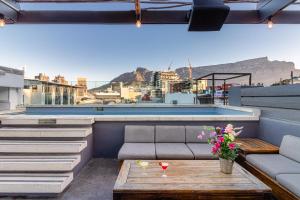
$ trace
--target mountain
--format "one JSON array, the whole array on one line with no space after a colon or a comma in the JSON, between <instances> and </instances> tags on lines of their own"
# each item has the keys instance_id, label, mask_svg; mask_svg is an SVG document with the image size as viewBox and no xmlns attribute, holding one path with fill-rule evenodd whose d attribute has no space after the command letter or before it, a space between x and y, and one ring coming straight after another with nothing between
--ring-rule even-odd
<instances>
[{"instance_id":1,"label":"mountain","mask_svg":"<svg viewBox=\"0 0 300 200\"><path fill-rule=\"evenodd\" d=\"M235 62L236 63L230 63L214 65L194 67L192 68L193 78L197 78L214 72L224 73L222 72L241 73L252 73L252 83L262 83L267 86L279 81L281 79L289 79L292 70L296 76L300 75L300 70L295 69L295 65L291 62L281 61L271 61L266 57L262 57L258 58ZM132 72L126 72L111 80L111 82L122 82L126 85L146 85L151 83L153 72L145 68L138 68ZM186 67L182 67L175 70L182 80L188 79L189 69ZM242 78L240 79L235 79L228 82L235 83L248 83L248 78ZM96 90L105 89L110 84L93 89L91 90Z\"/></svg>"},{"instance_id":2,"label":"mountain","mask_svg":"<svg viewBox=\"0 0 300 200\"><path fill-rule=\"evenodd\" d=\"M195 78L206 75L210 73L216 72L223 73L225 72L230 73L252 73L252 83L263 83L267 86L279 81L281 79L289 79L292 70L295 75L300 75L300 70L295 69L295 65L291 62L281 61L269 61L267 57L262 57L260 58L251 59L232 63L206 66L196 67L192 68L193 78ZM176 69L176 71L180 77L184 78L188 78L188 68L186 67ZM245 79L235 79L230 82L235 83L247 83L248 79L244 78Z\"/></svg>"}]
</instances>

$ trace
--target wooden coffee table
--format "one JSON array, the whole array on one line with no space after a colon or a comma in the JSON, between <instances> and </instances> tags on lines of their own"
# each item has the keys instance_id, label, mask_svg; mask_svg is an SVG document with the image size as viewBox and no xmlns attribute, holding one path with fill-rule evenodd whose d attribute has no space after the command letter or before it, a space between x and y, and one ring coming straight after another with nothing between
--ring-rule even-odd
<instances>
[{"instance_id":1,"label":"wooden coffee table","mask_svg":"<svg viewBox=\"0 0 300 200\"><path fill-rule=\"evenodd\" d=\"M217 160L175 160L165 161L169 163L167 171L167 177L161 177L162 171L158 160L149 161L149 166L144 170L137 165L135 161L129 161L125 160L122 166L115 184L113 192L114 200L135 200L140 199L144 200L161 199L184 200L205 199L223 200L227 198L231 200L242 199L251 199L256 200L271 199L271 189L243 168L237 163L234 164L233 174L224 174L220 172L219 161Z\"/></svg>"}]
</instances>

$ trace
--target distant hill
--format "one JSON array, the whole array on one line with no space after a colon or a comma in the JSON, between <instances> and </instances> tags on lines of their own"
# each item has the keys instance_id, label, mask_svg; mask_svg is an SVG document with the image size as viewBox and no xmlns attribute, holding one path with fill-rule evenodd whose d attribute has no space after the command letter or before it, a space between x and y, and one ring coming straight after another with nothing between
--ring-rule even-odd
<instances>
[{"instance_id":1,"label":"distant hill","mask_svg":"<svg viewBox=\"0 0 300 200\"><path fill-rule=\"evenodd\" d=\"M264 83L264 85L270 85L275 82L277 82L281 79L289 79L292 70L296 76L300 75L300 70L296 69L293 62L279 61L269 61L267 57L262 57L260 58L251 59L232 63L220 64L216 65L193 67L192 70L193 74L193 78L195 78L209 74L215 72L231 72L238 73L243 72L248 73L252 73L252 83ZM133 72L126 72L111 80L111 82L123 82L127 85L133 85L140 84L138 85L150 84L153 72L145 68L138 68ZM181 79L188 79L188 67L182 67L175 70L177 72ZM238 79L236 80L232 80L231 83L247 83L248 79ZM108 85L93 89L91 90L95 90L104 89Z\"/></svg>"}]
</instances>

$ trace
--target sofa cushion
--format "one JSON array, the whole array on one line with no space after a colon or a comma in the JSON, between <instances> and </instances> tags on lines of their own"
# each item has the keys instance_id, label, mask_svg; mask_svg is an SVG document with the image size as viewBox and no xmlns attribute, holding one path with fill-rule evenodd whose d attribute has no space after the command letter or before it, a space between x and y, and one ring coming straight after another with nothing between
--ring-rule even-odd
<instances>
[{"instance_id":1,"label":"sofa cushion","mask_svg":"<svg viewBox=\"0 0 300 200\"><path fill-rule=\"evenodd\" d=\"M200 143L187 143L187 145L192 152L196 160L207 159L215 159L218 158L211 153L211 146L210 144Z\"/></svg>"},{"instance_id":2,"label":"sofa cushion","mask_svg":"<svg viewBox=\"0 0 300 200\"><path fill-rule=\"evenodd\" d=\"M285 173L300 173L300 163L283 156L279 154L251 154L246 156L246 159L248 162L267 174L274 179L275 179L276 175L282 174Z\"/></svg>"},{"instance_id":3,"label":"sofa cushion","mask_svg":"<svg viewBox=\"0 0 300 200\"><path fill-rule=\"evenodd\" d=\"M186 143L198 143L202 142L203 143L207 143L210 135L211 130L210 132L208 129L214 129L214 127L210 126L186 126ZM202 138L198 138L198 135L201 134L202 136ZM203 133L204 131L205 135L202 135L202 131Z\"/></svg>"},{"instance_id":4,"label":"sofa cushion","mask_svg":"<svg viewBox=\"0 0 300 200\"><path fill-rule=\"evenodd\" d=\"M294 160L298 162L300 162L300 137L298 137L290 135L285 135L281 143L279 153L284 156Z\"/></svg>"},{"instance_id":5,"label":"sofa cushion","mask_svg":"<svg viewBox=\"0 0 300 200\"><path fill-rule=\"evenodd\" d=\"M124 143L119 152L118 157L119 160L127 160L146 159L150 159L148 160L156 159L155 148L155 144L153 143Z\"/></svg>"},{"instance_id":6,"label":"sofa cushion","mask_svg":"<svg viewBox=\"0 0 300 200\"><path fill-rule=\"evenodd\" d=\"M185 160L183 159L189 160L194 159L194 155L184 143L156 143L155 145L156 149L156 153L157 159L172 159L174 160L179 159Z\"/></svg>"},{"instance_id":7,"label":"sofa cushion","mask_svg":"<svg viewBox=\"0 0 300 200\"><path fill-rule=\"evenodd\" d=\"M126 126L125 127L125 143L154 143L154 126L144 126L132 125L128 125Z\"/></svg>"},{"instance_id":8,"label":"sofa cushion","mask_svg":"<svg viewBox=\"0 0 300 200\"><path fill-rule=\"evenodd\" d=\"M183 126L156 126L156 130L155 141L159 143L185 143L185 127Z\"/></svg>"},{"instance_id":9,"label":"sofa cushion","mask_svg":"<svg viewBox=\"0 0 300 200\"><path fill-rule=\"evenodd\" d=\"M283 186L299 197L300 197L300 174L281 174L276 176L276 180Z\"/></svg>"}]
</instances>

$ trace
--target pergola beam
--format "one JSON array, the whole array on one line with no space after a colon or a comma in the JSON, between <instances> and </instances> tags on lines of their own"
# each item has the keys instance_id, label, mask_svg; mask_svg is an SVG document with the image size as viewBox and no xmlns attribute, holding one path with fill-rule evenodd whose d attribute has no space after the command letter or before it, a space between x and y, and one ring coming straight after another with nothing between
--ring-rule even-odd
<instances>
[{"instance_id":1,"label":"pergola beam","mask_svg":"<svg viewBox=\"0 0 300 200\"><path fill-rule=\"evenodd\" d=\"M58 11L54 10L52 11L19 11L18 16L17 24L134 24L136 21L135 11L78 11ZM188 11L184 10L164 11L156 11L142 10L143 17L142 18L143 24L187 24L188 20L187 15ZM260 20L257 11L253 10L247 11L237 11L235 10L230 12L225 24L259 24ZM300 24L300 11L281 11L277 16L272 19L274 23L279 24Z\"/></svg>"},{"instance_id":2,"label":"pergola beam","mask_svg":"<svg viewBox=\"0 0 300 200\"><path fill-rule=\"evenodd\" d=\"M0 13L4 15L5 19L9 21L9 22L13 22L13 23L17 21L18 14L19 10L19 6L15 1L11 0L0 0Z\"/></svg>"},{"instance_id":3,"label":"pergola beam","mask_svg":"<svg viewBox=\"0 0 300 200\"><path fill-rule=\"evenodd\" d=\"M257 8L259 12L259 17L261 22L263 22L271 18L277 14L285 8L296 1L297 0L260 0L260 1L257 6Z\"/></svg>"}]
</instances>

